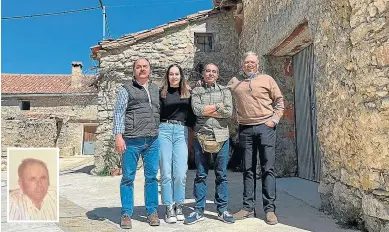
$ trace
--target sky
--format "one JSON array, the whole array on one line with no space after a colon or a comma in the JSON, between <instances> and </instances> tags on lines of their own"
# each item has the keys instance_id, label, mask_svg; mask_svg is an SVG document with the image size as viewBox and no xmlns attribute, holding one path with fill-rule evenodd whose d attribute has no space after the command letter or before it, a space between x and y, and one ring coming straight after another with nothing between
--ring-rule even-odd
<instances>
[{"instance_id":1,"label":"sky","mask_svg":"<svg viewBox=\"0 0 389 232\"><path fill-rule=\"evenodd\" d=\"M91 68L98 63L90 59L90 48L103 39L103 25L101 9L90 11L61 15L11 20L1 20L1 73L39 74L71 74L71 61L82 62L84 74L93 73ZM203 10L212 9L213 0L103 0L106 10L111 38L116 39L123 35L149 29ZM19 16L46 13L65 11L99 6L99 0L68 0L64 1L42 0L1 0L1 17Z\"/></svg>"}]
</instances>

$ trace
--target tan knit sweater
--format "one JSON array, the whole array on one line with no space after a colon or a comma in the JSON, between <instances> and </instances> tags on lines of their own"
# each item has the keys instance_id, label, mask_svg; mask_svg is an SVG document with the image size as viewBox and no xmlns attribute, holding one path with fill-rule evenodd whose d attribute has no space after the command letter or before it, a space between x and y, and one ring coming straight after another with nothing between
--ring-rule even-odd
<instances>
[{"instance_id":1,"label":"tan knit sweater","mask_svg":"<svg viewBox=\"0 0 389 232\"><path fill-rule=\"evenodd\" d=\"M283 116L284 106L283 96L276 82L271 76L263 74L257 74L251 81L251 85L249 86L250 81L243 76L234 77L229 81L228 86L230 88L235 100L237 112L237 117L239 124L246 125L252 125L261 124L266 122L272 120L278 123L282 116Z\"/></svg>"}]
</instances>

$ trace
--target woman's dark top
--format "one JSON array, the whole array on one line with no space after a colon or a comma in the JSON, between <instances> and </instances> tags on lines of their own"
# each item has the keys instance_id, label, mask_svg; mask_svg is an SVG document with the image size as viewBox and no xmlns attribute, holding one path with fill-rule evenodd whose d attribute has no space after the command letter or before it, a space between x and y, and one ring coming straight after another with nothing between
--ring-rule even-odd
<instances>
[{"instance_id":1,"label":"woman's dark top","mask_svg":"<svg viewBox=\"0 0 389 232\"><path fill-rule=\"evenodd\" d=\"M160 108L161 106L160 121L165 122L168 120L172 120L181 122L184 125L192 128L195 122L196 118L193 112L191 104L191 98L181 98L179 88L175 88L169 87L167 91L166 98L162 98L160 93Z\"/></svg>"}]
</instances>

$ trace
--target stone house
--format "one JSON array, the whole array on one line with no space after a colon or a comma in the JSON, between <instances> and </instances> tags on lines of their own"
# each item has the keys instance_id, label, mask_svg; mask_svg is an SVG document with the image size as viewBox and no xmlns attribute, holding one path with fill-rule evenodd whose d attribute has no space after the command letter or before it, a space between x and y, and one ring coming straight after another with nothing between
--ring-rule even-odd
<instances>
[{"instance_id":1,"label":"stone house","mask_svg":"<svg viewBox=\"0 0 389 232\"><path fill-rule=\"evenodd\" d=\"M166 67L173 62L183 66L190 81L197 81L204 64L212 62L219 64L222 84L240 71L240 56L247 51L253 51L259 54L262 71L275 78L285 96L286 107L284 116L277 130L277 146L276 169L278 176L296 176L320 183L318 190L322 200L322 209L333 214L342 223L356 225L369 231L389 231L389 34L389 2L385 0L293 0L272 0L268 1L252 0L234 1L214 0L214 9L197 13L152 29L127 35L115 40L106 40L91 48L93 58L100 62L99 118L103 127L98 135L99 150L96 154L96 170L104 167L108 145L111 138L113 99L115 87L132 75L131 64L139 57L150 58L155 81L163 77Z\"/></svg>"},{"instance_id":2,"label":"stone house","mask_svg":"<svg viewBox=\"0 0 389 232\"><path fill-rule=\"evenodd\" d=\"M98 112L102 126L98 128L95 161L96 167L93 172L98 173L102 171L120 165L120 161L113 151L112 133L113 106L115 101L116 89L122 82L130 79L132 75L132 62L140 57L149 58L152 69L152 78L154 82L160 83L165 74L167 68L170 64L177 63L183 68L186 77L189 81L198 80L206 63L213 62L219 65L222 83L226 83L229 77L239 70L237 57L238 39L234 28L230 26L234 21L232 11L221 12L217 10L210 10L197 13L153 29L124 36L116 40L102 42L97 46L92 47L92 58L100 61L99 101Z\"/></svg>"},{"instance_id":3,"label":"stone house","mask_svg":"<svg viewBox=\"0 0 389 232\"><path fill-rule=\"evenodd\" d=\"M6 169L6 157L7 147L60 147L60 156L67 156L87 154L92 155L94 152L94 144L96 140L95 132L98 124L97 115L97 89L94 83L97 78L93 75L84 75L82 72L82 64L78 62L72 62L72 75L15 74L1 74L1 103L2 107L1 114L2 170Z\"/></svg>"}]
</instances>

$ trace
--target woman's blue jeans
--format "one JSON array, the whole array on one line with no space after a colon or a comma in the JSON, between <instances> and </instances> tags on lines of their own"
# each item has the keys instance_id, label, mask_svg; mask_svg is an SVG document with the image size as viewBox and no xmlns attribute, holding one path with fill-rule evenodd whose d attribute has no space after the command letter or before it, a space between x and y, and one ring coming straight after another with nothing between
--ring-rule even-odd
<instances>
[{"instance_id":1,"label":"woman's blue jeans","mask_svg":"<svg viewBox=\"0 0 389 232\"><path fill-rule=\"evenodd\" d=\"M159 127L159 134L160 166L162 201L162 205L171 205L175 203L183 203L185 199L185 192L186 178L188 154L187 135L187 127L179 124L161 123Z\"/></svg>"}]
</instances>

